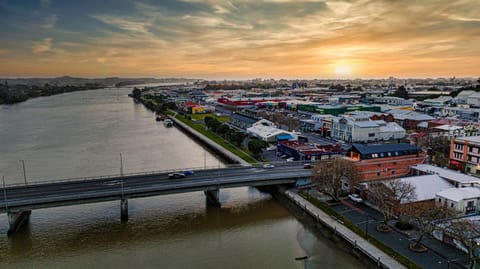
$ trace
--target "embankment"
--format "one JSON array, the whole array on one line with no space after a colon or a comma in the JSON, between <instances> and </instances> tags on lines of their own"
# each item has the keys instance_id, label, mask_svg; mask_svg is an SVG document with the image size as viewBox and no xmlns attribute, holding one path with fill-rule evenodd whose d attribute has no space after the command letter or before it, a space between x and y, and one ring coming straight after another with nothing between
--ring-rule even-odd
<instances>
[{"instance_id":1,"label":"embankment","mask_svg":"<svg viewBox=\"0 0 480 269\"><path fill-rule=\"evenodd\" d=\"M209 150L217 155L225 161L230 164L239 164L242 166L251 166L251 164L242 159L236 155L227 150L210 139L202 134L201 134L192 128L174 117L168 116L174 123L176 127L177 127L182 131L191 137L196 141L202 145L208 148Z\"/></svg>"}]
</instances>

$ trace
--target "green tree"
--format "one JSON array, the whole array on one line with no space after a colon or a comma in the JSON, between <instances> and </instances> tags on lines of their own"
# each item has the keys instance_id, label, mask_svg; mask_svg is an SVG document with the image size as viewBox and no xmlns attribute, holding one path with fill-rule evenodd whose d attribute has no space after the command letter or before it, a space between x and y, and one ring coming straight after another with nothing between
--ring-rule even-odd
<instances>
[{"instance_id":1,"label":"green tree","mask_svg":"<svg viewBox=\"0 0 480 269\"><path fill-rule=\"evenodd\" d=\"M208 128L214 132L216 132L219 127L221 124L221 122L214 118L212 118L212 119L208 121L207 126Z\"/></svg>"},{"instance_id":2,"label":"green tree","mask_svg":"<svg viewBox=\"0 0 480 269\"><path fill-rule=\"evenodd\" d=\"M342 188L343 183L347 183L348 182L351 187L359 180L360 176L358 169L354 162L341 158L335 158L334 160L322 161L317 162L315 166L312 171L312 181L317 184L318 188L330 196L335 200L339 200L340 196L344 191Z\"/></svg>"},{"instance_id":3,"label":"green tree","mask_svg":"<svg viewBox=\"0 0 480 269\"><path fill-rule=\"evenodd\" d=\"M217 128L216 133L223 137L226 137L227 133L230 131L230 127L226 124L224 124L226 123L222 124Z\"/></svg>"},{"instance_id":4,"label":"green tree","mask_svg":"<svg viewBox=\"0 0 480 269\"><path fill-rule=\"evenodd\" d=\"M257 158L260 157L261 154L263 149L267 147L268 144L264 141L257 139L251 139L248 144L248 148Z\"/></svg>"},{"instance_id":5,"label":"green tree","mask_svg":"<svg viewBox=\"0 0 480 269\"><path fill-rule=\"evenodd\" d=\"M392 95L392 96L396 97L405 98L403 99L408 99L409 97L408 93L404 86L400 86Z\"/></svg>"},{"instance_id":6,"label":"green tree","mask_svg":"<svg viewBox=\"0 0 480 269\"><path fill-rule=\"evenodd\" d=\"M230 129L227 135L229 141L233 143L235 145L239 147L245 138L245 133L239 131L233 130L235 129Z\"/></svg>"}]
</instances>

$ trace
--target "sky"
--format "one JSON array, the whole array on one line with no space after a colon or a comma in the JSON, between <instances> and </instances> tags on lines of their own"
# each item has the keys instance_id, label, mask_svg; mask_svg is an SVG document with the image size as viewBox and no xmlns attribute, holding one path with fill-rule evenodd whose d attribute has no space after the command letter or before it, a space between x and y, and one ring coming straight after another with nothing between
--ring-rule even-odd
<instances>
[{"instance_id":1,"label":"sky","mask_svg":"<svg viewBox=\"0 0 480 269\"><path fill-rule=\"evenodd\" d=\"M116 0L0 0L0 76L7 77L60 76L103 77L110 76L133 77L182 77L212 79L283 78L362 78L401 77L480 77L480 0L372 0L346 1L242 0L184 0L138 1Z\"/></svg>"}]
</instances>

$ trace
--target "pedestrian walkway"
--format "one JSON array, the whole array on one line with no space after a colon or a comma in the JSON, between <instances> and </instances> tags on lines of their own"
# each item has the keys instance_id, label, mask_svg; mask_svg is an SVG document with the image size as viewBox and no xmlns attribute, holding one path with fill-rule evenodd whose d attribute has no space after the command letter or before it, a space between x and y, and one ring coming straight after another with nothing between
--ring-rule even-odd
<instances>
[{"instance_id":1,"label":"pedestrian walkway","mask_svg":"<svg viewBox=\"0 0 480 269\"><path fill-rule=\"evenodd\" d=\"M308 213L333 231L351 244L357 249L361 251L372 259L372 260L377 262L379 266L386 268L397 269L405 268L404 266L371 244L366 240L350 230L337 220L334 219L315 206L310 203L297 194L291 191L286 191L286 195L294 202L301 207L305 209Z\"/></svg>"}]
</instances>

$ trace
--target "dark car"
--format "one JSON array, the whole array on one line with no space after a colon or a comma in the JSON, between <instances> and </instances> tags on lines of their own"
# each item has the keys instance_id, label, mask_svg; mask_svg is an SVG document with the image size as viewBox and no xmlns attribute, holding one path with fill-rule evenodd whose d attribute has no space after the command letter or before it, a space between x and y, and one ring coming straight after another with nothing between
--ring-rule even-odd
<instances>
[{"instance_id":1,"label":"dark car","mask_svg":"<svg viewBox=\"0 0 480 269\"><path fill-rule=\"evenodd\" d=\"M303 167L305 169L309 169L313 168L312 164L308 163L305 163Z\"/></svg>"},{"instance_id":2,"label":"dark car","mask_svg":"<svg viewBox=\"0 0 480 269\"><path fill-rule=\"evenodd\" d=\"M172 179L183 178L185 177L185 174L177 172L173 173L172 173L167 176Z\"/></svg>"},{"instance_id":3,"label":"dark car","mask_svg":"<svg viewBox=\"0 0 480 269\"><path fill-rule=\"evenodd\" d=\"M194 173L194 171L190 170L187 170L183 171L183 174L186 176L195 174Z\"/></svg>"}]
</instances>

